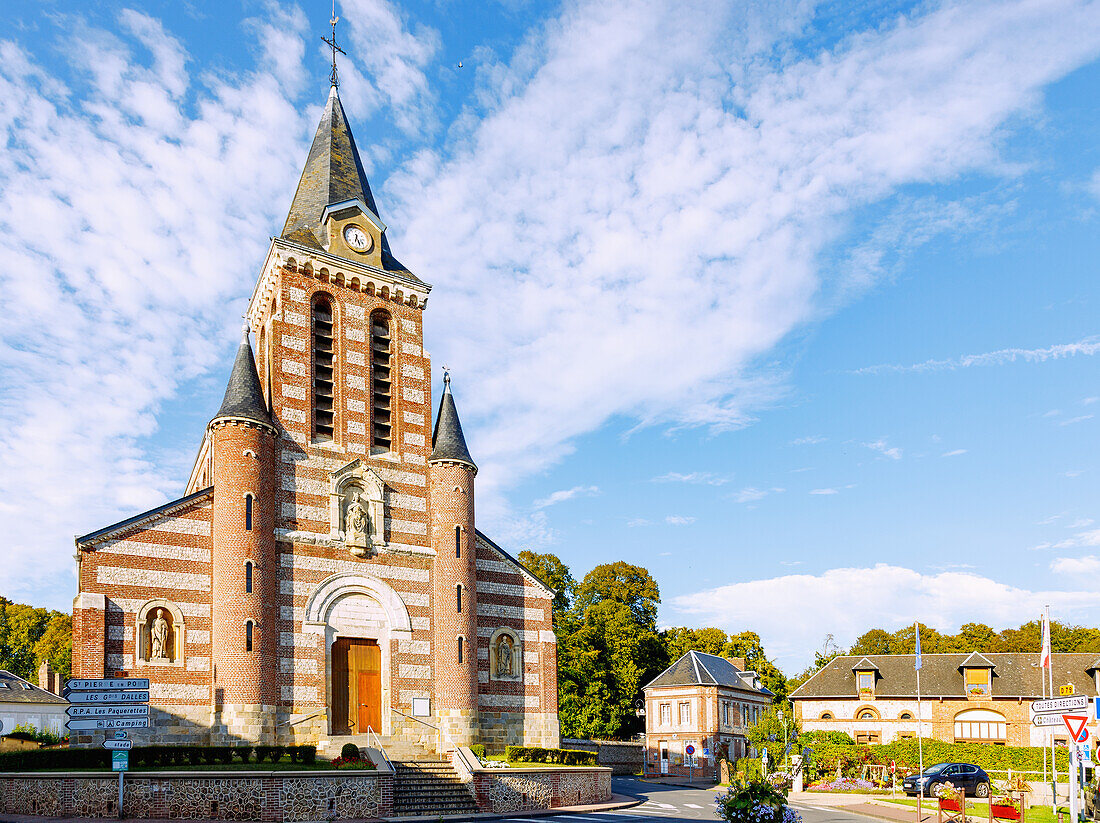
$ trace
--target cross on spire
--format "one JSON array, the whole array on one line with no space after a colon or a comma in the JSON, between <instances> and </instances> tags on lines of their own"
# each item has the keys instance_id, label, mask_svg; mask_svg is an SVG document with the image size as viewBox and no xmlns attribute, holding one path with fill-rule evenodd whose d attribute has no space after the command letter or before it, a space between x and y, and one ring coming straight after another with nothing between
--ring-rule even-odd
<instances>
[{"instance_id":1,"label":"cross on spire","mask_svg":"<svg viewBox=\"0 0 1100 823\"><path fill-rule=\"evenodd\" d=\"M331 39L322 37L321 40L331 47L332 53L331 86L335 88L338 86L337 52L346 56L346 52L337 44L336 33L336 26L340 18L335 14L335 0L333 0L332 9L332 17L330 21L332 29L332 34Z\"/></svg>"}]
</instances>

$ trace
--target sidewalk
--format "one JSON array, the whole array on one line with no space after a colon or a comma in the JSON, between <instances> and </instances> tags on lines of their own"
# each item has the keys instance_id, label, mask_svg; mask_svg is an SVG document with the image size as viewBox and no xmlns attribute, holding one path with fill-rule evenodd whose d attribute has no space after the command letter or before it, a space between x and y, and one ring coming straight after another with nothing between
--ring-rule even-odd
<instances>
[{"instance_id":1,"label":"sidewalk","mask_svg":"<svg viewBox=\"0 0 1100 823\"><path fill-rule=\"evenodd\" d=\"M718 784L714 783L711 779L698 778L693 781L689 782L688 778L680 776L648 776L635 778L638 782L661 785L712 790L714 789L722 790L725 788Z\"/></svg>"},{"instance_id":2,"label":"sidewalk","mask_svg":"<svg viewBox=\"0 0 1100 823\"><path fill-rule=\"evenodd\" d=\"M864 816L897 823L917 823L916 808L910 808L856 794L836 794L812 792L792 793L788 797L788 801L818 808L838 808ZM930 801L929 806L922 808L921 823L926 823L939 819L934 801Z\"/></svg>"}]
</instances>

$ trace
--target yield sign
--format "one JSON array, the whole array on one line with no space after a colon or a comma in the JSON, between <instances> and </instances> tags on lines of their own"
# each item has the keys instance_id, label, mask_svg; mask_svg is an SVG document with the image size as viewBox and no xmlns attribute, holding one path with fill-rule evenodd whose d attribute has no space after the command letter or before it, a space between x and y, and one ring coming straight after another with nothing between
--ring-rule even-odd
<instances>
[{"instance_id":1,"label":"yield sign","mask_svg":"<svg viewBox=\"0 0 1100 823\"><path fill-rule=\"evenodd\" d=\"M1088 715L1062 715L1062 718L1068 730L1073 741L1078 741L1085 735L1084 739L1087 740L1087 733L1085 730L1085 726L1088 720Z\"/></svg>"}]
</instances>

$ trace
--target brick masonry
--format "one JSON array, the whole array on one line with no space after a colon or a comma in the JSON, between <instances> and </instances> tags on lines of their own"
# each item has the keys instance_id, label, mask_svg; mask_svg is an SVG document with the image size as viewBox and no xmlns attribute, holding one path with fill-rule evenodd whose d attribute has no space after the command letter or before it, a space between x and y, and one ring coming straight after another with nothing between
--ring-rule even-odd
<instances>
[{"instance_id":1,"label":"brick masonry","mask_svg":"<svg viewBox=\"0 0 1100 823\"><path fill-rule=\"evenodd\" d=\"M423 302L393 276L351 261L341 261L275 240L249 312L256 364L276 428L219 420L209 426L182 500L79 542L79 593L74 604L74 676L146 676L151 679L152 729L132 734L136 743L325 742L333 733L332 643L340 636L376 639L382 651L382 735L386 739L444 749L460 743L484 742L494 750L510 743L558 745L556 646L551 620L551 591L476 531L473 470L454 464L431 464L431 361L423 349ZM334 414L332 440L318 440L314 432L312 305L319 293L327 296L333 310ZM391 341L391 449L372 447L371 317L380 311L389 318ZM379 531L361 557L345 543L337 483L348 474L381 488ZM157 604L172 612L178 651L171 660L149 661L139 617ZM504 630L521 650L511 676L499 679L491 672L492 638ZM450 742L412 717L414 699L429 697L428 724L447 727ZM254 495L253 530L244 527L245 494ZM455 557L454 526L461 527L462 557ZM253 592L245 591L246 563L252 563ZM244 648L248 622L253 626L253 650ZM457 662L457 637L463 637L463 662ZM77 742L98 743L100 736L84 735ZM462 585L463 611L457 612L458 585Z\"/></svg>"}]
</instances>

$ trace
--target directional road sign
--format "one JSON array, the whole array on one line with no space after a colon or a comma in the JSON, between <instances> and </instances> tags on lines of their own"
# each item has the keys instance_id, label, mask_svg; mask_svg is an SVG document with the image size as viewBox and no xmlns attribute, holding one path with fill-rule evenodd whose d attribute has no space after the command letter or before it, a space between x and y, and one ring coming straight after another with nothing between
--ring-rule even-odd
<instances>
[{"instance_id":1,"label":"directional road sign","mask_svg":"<svg viewBox=\"0 0 1100 823\"><path fill-rule=\"evenodd\" d=\"M70 679L65 683L64 691L97 691L113 689L133 689L148 690L150 686L149 678L105 678L103 679Z\"/></svg>"},{"instance_id":2,"label":"directional road sign","mask_svg":"<svg viewBox=\"0 0 1100 823\"><path fill-rule=\"evenodd\" d=\"M1064 723L1062 715L1056 714L1041 714L1032 716L1032 724L1037 727L1062 727Z\"/></svg>"},{"instance_id":3,"label":"directional road sign","mask_svg":"<svg viewBox=\"0 0 1100 823\"><path fill-rule=\"evenodd\" d=\"M149 718L109 718L92 718L72 719L68 721L67 726L72 731L141 728L149 728Z\"/></svg>"},{"instance_id":4,"label":"directional road sign","mask_svg":"<svg viewBox=\"0 0 1100 823\"><path fill-rule=\"evenodd\" d=\"M104 740L102 744L103 748L111 750L130 750L133 745L133 740L115 740Z\"/></svg>"},{"instance_id":5,"label":"directional road sign","mask_svg":"<svg viewBox=\"0 0 1100 823\"><path fill-rule=\"evenodd\" d=\"M72 703L93 703L97 704L128 703L147 703L149 699L149 691L94 691L92 692L74 692L68 695L67 699Z\"/></svg>"},{"instance_id":6,"label":"directional road sign","mask_svg":"<svg viewBox=\"0 0 1100 823\"><path fill-rule=\"evenodd\" d=\"M1085 727L1088 720L1087 715L1076 715L1064 714L1062 718L1069 732L1072 739L1077 742L1085 742L1087 739L1087 731ZM1082 732L1085 736L1084 739L1081 738Z\"/></svg>"},{"instance_id":7,"label":"directional road sign","mask_svg":"<svg viewBox=\"0 0 1100 823\"><path fill-rule=\"evenodd\" d=\"M82 705L70 705L67 709L67 714L71 717L146 717L150 714L148 704L128 705Z\"/></svg>"},{"instance_id":8,"label":"directional road sign","mask_svg":"<svg viewBox=\"0 0 1100 823\"><path fill-rule=\"evenodd\" d=\"M1088 710L1088 697L1084 695L1074 695L1074 696L1054 698L1035 701L1030 705L1030 712L1032 716L1040 714L1064 714L1068 712L1076 712Z\"/></svg>"}]
</instances>

